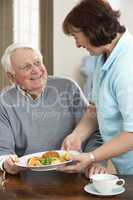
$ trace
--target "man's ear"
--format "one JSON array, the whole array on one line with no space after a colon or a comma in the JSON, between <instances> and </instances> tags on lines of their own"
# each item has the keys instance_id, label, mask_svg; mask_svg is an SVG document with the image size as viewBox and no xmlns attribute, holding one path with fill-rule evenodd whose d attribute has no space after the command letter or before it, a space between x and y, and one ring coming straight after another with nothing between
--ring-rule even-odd
<instances>
[{"instance_id":1,"label":"man's ear","mask_svg":"<svg viewBox=\"0 0 133 200\"><path fill-rule=\"evenodd\" d=\"M15 79L16 81L15 76L16 78L15 74L11 73L12 72L7 72L6 75L10 83L15 83L16 82Z\"/></svg>"}]
</instances>

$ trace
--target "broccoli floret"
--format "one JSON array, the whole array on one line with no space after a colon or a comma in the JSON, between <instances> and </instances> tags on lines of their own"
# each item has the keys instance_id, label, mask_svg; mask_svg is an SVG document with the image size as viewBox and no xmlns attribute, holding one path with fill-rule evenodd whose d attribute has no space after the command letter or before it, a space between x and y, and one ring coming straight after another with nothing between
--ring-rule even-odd
<instances>
[{"instance_id":1,"label":"broccoli floret","mask_svg":"<svg viewBox=\"0 0 133 200\"><path fill-rule=\"evenodd\" d=\"M46 165L48 165L52 163L52 158L50 157L43 159L41 161L40 160L41 164Z\"/></svg>"}]
</instances>

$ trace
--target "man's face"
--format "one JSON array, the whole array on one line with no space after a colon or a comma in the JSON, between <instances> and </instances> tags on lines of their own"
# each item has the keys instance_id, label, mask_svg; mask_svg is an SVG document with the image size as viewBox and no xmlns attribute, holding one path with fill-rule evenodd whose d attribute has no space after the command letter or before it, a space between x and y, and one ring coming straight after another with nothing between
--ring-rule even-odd
<instances>
[{"instance_id":1,"label":"man's face","mask_svg":"<svg viewBox=\"0 0 133 200\"><path fill-rule=\"evenodd\" d=\"M14 73L14 79L13 81L23 89L30 93L41 93L42 89L45 87L47 80L47 72L45 67L34 50L25 48L20 48L22 49L16 49L13 53L11 57L11 63L13 67Z\"/></svg>"}]
</instances>

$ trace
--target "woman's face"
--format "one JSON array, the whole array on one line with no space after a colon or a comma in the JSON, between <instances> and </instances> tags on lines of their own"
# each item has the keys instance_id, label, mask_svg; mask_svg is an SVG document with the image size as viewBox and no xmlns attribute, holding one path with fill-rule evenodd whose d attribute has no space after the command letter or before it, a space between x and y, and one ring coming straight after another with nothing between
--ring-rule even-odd
<instances>
[{"instance_id":1,"label":"woman's face","mask_svg":"<svg viewBox=\"0 0 133 200\"><path fill-rule=\"evenodd\" d=\"M84 34L85 33L78 31L80 32L73 32L72 35L74 37L76 44L76 45L79 49L81 47L86 49L90 54L91 55L99 55L105 52L105 46L96 47L92 45L91 44L89 40Z\"/></svg>"}]
</instances>

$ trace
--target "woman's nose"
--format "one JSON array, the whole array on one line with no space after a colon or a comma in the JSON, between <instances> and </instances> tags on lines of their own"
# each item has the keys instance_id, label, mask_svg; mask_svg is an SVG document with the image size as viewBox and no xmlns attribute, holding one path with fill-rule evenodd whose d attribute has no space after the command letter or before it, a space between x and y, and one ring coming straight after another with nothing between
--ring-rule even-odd
<instances>
[{"instance_id":1,"label":"woman's nose","mask_svg":"<svg viewBox=\"0 0 133 200\"><path fill-rule=\"evenodd\" d=\"M78 44L77 47L78 48L80 48L82 46Z\"/></svg>"},{"instance_id":2,"label":"woman's nose","mask_svg":"<svg viewBox=\"0 0 133 200\"><path fill-rule=\"evenodd\" d=\"M82 46L77 42L76 43L76 47L79 48Z\"/></svg>"}]
</instances>

